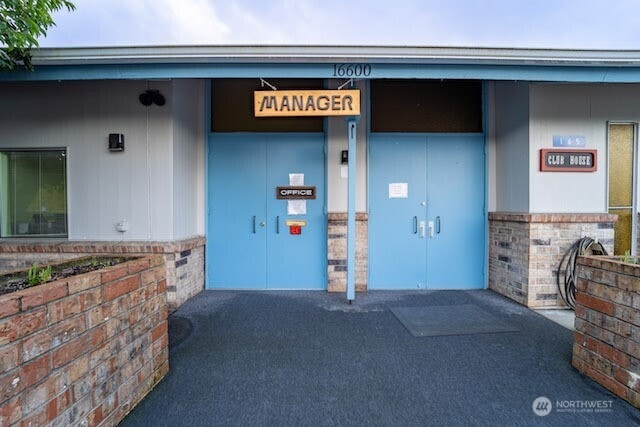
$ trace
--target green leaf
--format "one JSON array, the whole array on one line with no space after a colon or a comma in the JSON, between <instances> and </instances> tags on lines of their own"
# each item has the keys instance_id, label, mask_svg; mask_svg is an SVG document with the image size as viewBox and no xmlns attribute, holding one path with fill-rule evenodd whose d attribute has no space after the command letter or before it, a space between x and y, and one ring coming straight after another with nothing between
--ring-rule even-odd
<instances>
[{"instance_id":1,"label":"green leaf","mask_svg":"<svg viewBox=\"0 0 640 427\"><path fill-rule=\"evenodd\" d=\"M20 67L32 70L30 49L38 46L38 38L47 34L47 30L56 24L50 14L62 9L69 11L75 10L75 5L67 0L0 0L0 70L12 70Z\"/></svg>"}]
</instances>

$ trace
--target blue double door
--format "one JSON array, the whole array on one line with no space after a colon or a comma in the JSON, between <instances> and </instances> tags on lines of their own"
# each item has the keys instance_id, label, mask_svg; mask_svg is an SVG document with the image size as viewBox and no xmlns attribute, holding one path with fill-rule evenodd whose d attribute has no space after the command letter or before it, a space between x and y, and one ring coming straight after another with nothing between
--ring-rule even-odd
<instances>
[{"instance_id":1,"label":"blue double door","mask_svg":"<svg viewBox=\"0 0 640 427\"><path fill-rule=\"evenodd\" d=\"M326 289L326 217L324 213L325 185L324 136L320 134L256 134L252 135L212 134L209 141L208 178L207 279L207 288L242 289ZM304 186L316 186L316 199L306 201L306 214L290 215L285 201L276 199L276 187L290 185L290 174L304 174ZM291 234L287 220L306 221L299 234Z\"/></svg>"},{"instance_id":2,"label":"blue double door","mask_svg":"<svg viewBox=\"0 0 640 427\"><path fill-rule=\"evenodd\" d=\"M484 201L485 197L484 138L480 135L445 135L441 136L372 134L370 139L369 180L370 213L369 220L369 289L479 289L484 287L484 264L486 246Z\"/></svg>"}]
</instances>

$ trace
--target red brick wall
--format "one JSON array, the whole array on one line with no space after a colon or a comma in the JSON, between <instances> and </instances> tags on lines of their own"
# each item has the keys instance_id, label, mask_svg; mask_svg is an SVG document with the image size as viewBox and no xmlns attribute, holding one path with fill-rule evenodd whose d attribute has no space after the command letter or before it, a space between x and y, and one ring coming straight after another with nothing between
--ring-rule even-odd
<instances>
[{"instance_id":1,"label":"red brick wall","mask_svg":"<svg viewBox=\"0 0 640 427\"><path fill-rule=\"evenodd\" d=\"M168 355L166 273L163 257L158 255L134 260L105 269L49 283L0 297L0 425L41 425L52 422L56 425L116 425L155 385L168 371Z\"/></svg>"},{"instance_id":2,"label":"red brick wall","mask_svg":"<svg viewBox=\"0 0 640 427\"><path fill-rule=\"evenodd\" d=\"M635 406L640 408L640 265L636 266L619 262L611 257L581 257L578 261L578 280L576 286L576 317L572 363L574 367Z\"/></svg>"},{"instance_id":3,"label":"red brick wall","mask_svg":"<svg viewBox=\"0 0 640 427\"><path fill-rule=\"evenodd\" d=\"M57 239L51 240L24 241L19 239L5 240L0 245L0 274L31 267L35 261L40 265L54 262L58 262L83 256L88 256L98 254L124 254L141 256L159 254L163 254L167 271L167 299L170 310L174 310L190 298L204 289L205 249L205 237L193 237L177 241L165 242L141 241L112 242L100 241L69 241Z\"/></svg>"}]
</instances>

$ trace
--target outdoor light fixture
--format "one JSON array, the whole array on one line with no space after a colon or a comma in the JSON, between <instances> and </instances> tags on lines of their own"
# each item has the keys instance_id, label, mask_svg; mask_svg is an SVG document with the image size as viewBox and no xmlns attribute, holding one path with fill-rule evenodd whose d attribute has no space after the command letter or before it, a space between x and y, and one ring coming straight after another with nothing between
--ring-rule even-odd
<instances>
[{"instance_id":1,"label":"outdoor light fixture","mask_svg":"<svg viewBox=\"0 0 640 427\"><path fill-rule=\"evenodd\" d=\"M122 134L113 133L108 135L108 145L109 151L113 152L124 151L124 135Z\"/></svg>"},{"instance_id":2,"label":"outdoor light fixture","mask_svg":"<svg viewBox=\"0 0 640 427\"><path fill-rule=\"evenodd\" d=\"M139 100L142 105L146 106L150 106L151 104L155 104L159 106L165 105L166 101L164 96L156 89L149 89L139 95Z\"/></svg>"}]
</instances>

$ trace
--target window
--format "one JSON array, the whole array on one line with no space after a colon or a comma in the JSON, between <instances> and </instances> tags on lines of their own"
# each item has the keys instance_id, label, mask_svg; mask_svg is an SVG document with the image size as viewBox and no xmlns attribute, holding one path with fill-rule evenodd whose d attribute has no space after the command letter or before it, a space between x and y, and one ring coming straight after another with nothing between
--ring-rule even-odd
<instances>
[{"instance_id":1,"label":"window","mask_svg":"<svg viewBox=\"0 0 640 427\"><path fill-rule=\"evenodd\" d=\"M628 123L610 123L608 127L609 161L608 197L609 203L608 213L618 215L618 220L615 224L614 233L614 255L634 254L633 236L635 227L634 214L634 174L635 140L636 129L634 124Z\"/></svg>"},{"instance_id":2,"label":"window","mask_svg":"<svg viewBox=\"0 0 640 427\"><path fill-rule=\"evenodd\" d=\"M1 208L0 237L24 237L41 236L62 237L67 236L66 152L64 149L38 150L24 150L0 151L0 196Z\"/></svg>"}]
</instances>

